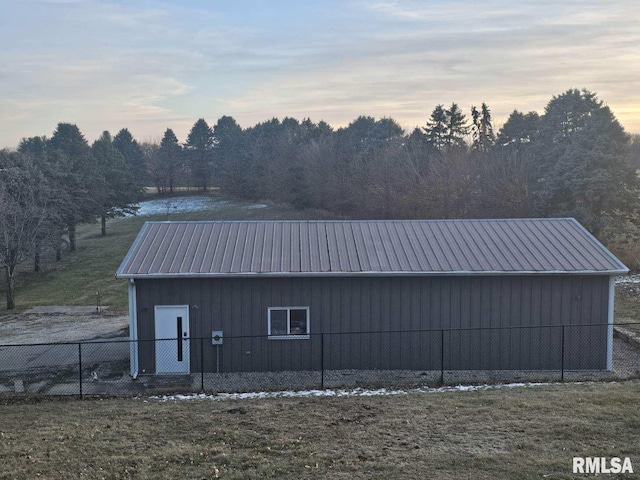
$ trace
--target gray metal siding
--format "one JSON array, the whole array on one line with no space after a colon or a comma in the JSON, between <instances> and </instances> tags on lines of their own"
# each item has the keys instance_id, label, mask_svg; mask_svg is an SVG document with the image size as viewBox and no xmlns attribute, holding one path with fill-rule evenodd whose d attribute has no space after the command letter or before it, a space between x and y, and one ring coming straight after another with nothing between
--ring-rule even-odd
<instances>
[{"instance_id":1,"label":"gray metal siding","mask_svg":"<svg viewBox=\"0 0 640 480\"><path fill-rule=\"evenodd\" d=\"M137 280L138 334L141 341L140 354L141 373L154 373L154 305L190 304L190 329L192 337L205 337L204 362L206 372L215 369L215 352L209 338L212 330L223 330L226 341L221 348L221 371L268 371L320 369L320 337L312 335L311 340L267 340L267 307L310 306L311 334L324 333L324 364L327 369L440 369L440 344L444 340L444 369L557 369L560 364L561 329L549 326L607 323L608 276L581 276L499 277L390 277L177 279ZM606 326L579 329L567 328L565 334L565 368L604 369L606 365ZM191 347L192 371L200 371L199 344ZM542 326L546 328L478 330L473 329L512 326ZM439 332L410 332L445 328L444 336ZM371 332L364 335L349 335L348 332Z\"/></svg>"}]
</instances>

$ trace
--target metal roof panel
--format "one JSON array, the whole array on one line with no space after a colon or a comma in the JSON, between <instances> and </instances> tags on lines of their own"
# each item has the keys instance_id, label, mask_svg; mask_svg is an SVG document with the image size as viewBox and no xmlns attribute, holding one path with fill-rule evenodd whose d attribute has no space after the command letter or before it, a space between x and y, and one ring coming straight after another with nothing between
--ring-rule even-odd
<instances>
[{"instance_id":1,"label":"metal roof panel","mask_svg":"<svg viewBox=\"0 0 640 480\"><path fill-rule=\"evenodd\" d=\"M606 274L626 273L628 269L574 219L501 219L493 220L322 221L221 221L199 222L146 222L115 275L124 278L148 277L286 275L422 275L541 274L601 273Z\"/></svg>"}]
</instances>

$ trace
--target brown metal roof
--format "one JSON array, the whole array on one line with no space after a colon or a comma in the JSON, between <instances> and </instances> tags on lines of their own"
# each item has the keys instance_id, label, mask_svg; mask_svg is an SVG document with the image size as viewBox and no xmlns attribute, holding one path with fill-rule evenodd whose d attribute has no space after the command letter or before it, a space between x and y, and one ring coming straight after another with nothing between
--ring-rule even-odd
<instances>
[{"instance_id":1,"label":"brown metal roof","mask_svg":"<svg viewBox=\"0 0 640 480\"><path fill-rule=\"evenodd\" d=\"M411 220L375 221L240 221L172 222L146 222L116 274L118 278L270 275L277 276L347 275L534 274L624 274L629 270L574 219L508 219L504 220Z\"/></svg>"}]
</instances>

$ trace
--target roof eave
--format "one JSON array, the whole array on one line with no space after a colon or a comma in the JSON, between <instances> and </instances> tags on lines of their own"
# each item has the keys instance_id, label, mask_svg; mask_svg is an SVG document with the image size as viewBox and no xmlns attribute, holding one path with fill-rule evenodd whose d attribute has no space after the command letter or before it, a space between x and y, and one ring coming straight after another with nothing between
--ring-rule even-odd
<instances>
[{"instance_id":1,"label":"roof eave","mask_svg":"<svg viewBox=\"0 0 640 480\"><path fill-rule=\"evenodd\" d=\"M153 222L146 221L141 228L124 258L121 263L115 275L116 278L131 278L133 277L123 276L128 274L123 273L130 259L136 251L139 243L141 242L144 235L149 227L149 224Z\"/></svg>"},{"instance_id":2,"label":"roof eave","mask_svg":"<svg viewBox=\"0 0 640 480\"><path fill-rule=\"evenodd\" d=\"M311 277L430 277L453 276L534 276L575 275L600 275L605 276L629 274L629 269L620 269L618 270L611 270L555 271L470 271L424 272L414 271L378 272L374 271L366 272L252 272L206 273L167 273L145 274L129 274L118 272L115 278L128 279L166 279L189 278L275 278L294 277L298 278Z\"/></svg>"},{"instance_id":3,"label":"roof eave","mask_svg":"<svg viewBox=\"0 0 640 480\"><path fill-rule=\"evenodd\" d=\"M618 265L622 269L626 269L626 274L630 271L623 262L619 259L608 249L593 235L579 222L574 218L569 218L584 234L591 242L613 262Z\"/></svg>"}]
</instances>

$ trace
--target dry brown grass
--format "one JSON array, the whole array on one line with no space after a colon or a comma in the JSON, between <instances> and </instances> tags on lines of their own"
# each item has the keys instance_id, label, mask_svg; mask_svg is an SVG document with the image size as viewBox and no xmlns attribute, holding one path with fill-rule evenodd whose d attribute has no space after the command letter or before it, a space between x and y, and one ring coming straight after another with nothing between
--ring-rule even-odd
<instances>
[{"instance_id":1,"label":"dry brown grass","mask_svg":"<svg viewBox=\"0 0 640 480\"><path fill-rule=\"evenodd\" d=\"M629 268L633 271L637 271L640 270L640 245L637 238L630 240L622 240L611 242L608 246L611 252Z\"/></svg>"},{"instance_id":2,"label":"dry brown grass","mask_svg":"<svg viewBox=\"0 0 640 480\"><path fill-rule=\"evenodd\" d=\"M616 285L614 306L615 308L614 316L616 324L624 324L625 328L636 332L640 334L640 284L623 285Z\"/></svg>"},{"instance_id":3,"label":"dry brown grass","mask_svg":"<svg viewBox=\"0 0 640 480\"><path fill-rule=\"evenodd\" d=\"M636 470L640 470L638 435L640 428L640 381L614 384L567 385L477 392L434 393L392 397L311 398L223 401L206 400L165 402L124 399L1 404L0 445L1 478L349 478L524 478L571 478L572 456L631 456Z\"/></svg>"}]
</instances>

